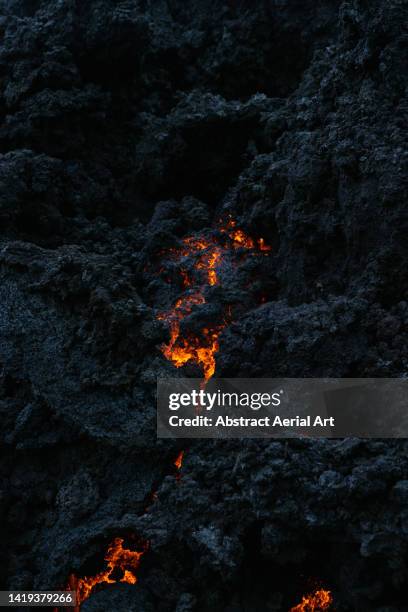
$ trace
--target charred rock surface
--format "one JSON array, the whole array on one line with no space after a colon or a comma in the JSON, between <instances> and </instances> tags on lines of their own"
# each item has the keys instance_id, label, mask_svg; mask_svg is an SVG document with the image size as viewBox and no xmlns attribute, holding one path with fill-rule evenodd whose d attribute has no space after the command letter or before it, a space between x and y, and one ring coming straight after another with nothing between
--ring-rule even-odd
<instances>
[{"instance_id":1,"label":"charred rock surface","mask_svg":"<svg viewBox=\"0 0 408 612\"><path fill-rule=\"evenodd\" d=\"M185 288L172 255L191 237L225 248L219 222L232 218L246 235L265 240L273 250L250 257L237 247L233 266L227 256L217 267L218 276L180 324L182 333L193 336L218 320L216 376L406 376L408 364L408 269L406 44L406 0L284 1L128 0L2 0L0 20L0 300L1 524L3 589L64 588L69 575L94 576L103 569L105 550L119 536L130 547L149 542L137 572L137 584L116 584L95 592L82 605L83 612L133 611L288 610L318 583L332 590L337 611L406 611L408 460L405 442L325 441L188 443L180 471L174 464L180 445L156 440L154 390L157 376L202 375L200 367L189 362L177 371L159 349L170 339L170 328L159 314L170 310ZM193 273L194 261L187 260L185 273Z\"/></svg>"}]
</instances>

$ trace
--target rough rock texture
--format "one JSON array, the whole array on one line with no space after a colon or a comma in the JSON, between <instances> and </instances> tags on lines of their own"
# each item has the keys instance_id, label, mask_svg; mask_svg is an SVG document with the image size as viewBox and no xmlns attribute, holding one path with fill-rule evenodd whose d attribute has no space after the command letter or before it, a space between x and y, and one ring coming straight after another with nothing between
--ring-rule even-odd
<instances>
[{"instance_id":1,"label":"rough rock texture","mask_svg":"<svg viewBox=\"0 0 408 612\"><path fill-rule=\"evenodd\" d=\"M290 610L313 583L332 589L337 611L400 612L407 611L408 551L408 460L406 443L374 441L188 442L180 480L173 465L180 445L155 440L155 378L177 373L158 348L168 339L168 327L156 315L173 304L181 288L158 273L167 249L175 248L182 237L199 231L212 235L218 218L231 214L250 235L263 236L274 249L262 262L243 260L208 296L206 308L198 308L184 324L191 327L219 314L220 305L231 304L234 316L221 335L216 376L406 376L408 367L407 114L407 0L280 0L121 0L1 0L0 5L0 297L1 527L3 588L50 589L64 586L71 571L80 577L101 571L107 544L116 536L149 540L135 586L120 584L95 593L82 606L83 612ZM198 374L187 365L179 374Z\"/></svg>"}]
</instances>

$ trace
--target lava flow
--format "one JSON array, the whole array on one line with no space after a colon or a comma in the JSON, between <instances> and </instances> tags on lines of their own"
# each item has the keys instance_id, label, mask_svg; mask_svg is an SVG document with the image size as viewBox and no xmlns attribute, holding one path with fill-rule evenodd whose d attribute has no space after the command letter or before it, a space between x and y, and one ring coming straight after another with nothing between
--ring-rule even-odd
<instances>
[{"instance_id":1,"label":"lava flow","mask_svg":"<svg viewBox=\"0 0 408 612\"><path fill-rule=\"evenodd\" d=\"M182 450L177 457L174 462L174 466L179 470L181 469L184 456L184 450Z\"/></svg>"},{"instance_id":2,"label":"lava flow","mask_svg":"<svg viewBox=\"0 0 408 612\"><path fill-rule=\"evenodd\" d=\"M189 362L193 362L202 368L205 383L214 375L216 364L215 356L219 348L218 337L229 321L229 308L223 321L217 325L205 326L200 330L200 335L190 335L183 337L181 333L181 323L196 307L206 303L205 290L220 283L219 268L227 256L239 249L256 252L268 252L270 248L262 238L255 240L246 235L242 230L236 227L236 222L231 219L224 225L219 227L215 238L210 238L193 236L184 238L182 248L169 251L173 261L178 264L184 290L183 295L177 299L173 308L167 312L158 315L158 319L166 321L170 328L170 342L161 347L163 354L178 368ZM122 582L133 584L137 582L136 572L139 566L141 558L148 548L146 543L141 551L133 551L123 547L123 538L116 538L108 548L105 558L107 568L94 576L79 579L72 575L70 579L69 590L75 590L77 594L77 605L75 612L79 611L81 605L91 594L98 585ZM173 462L177 472L176 477L179 481L185 451L181 451ZM148 506L156 500L157 494L153 491L149 497ZM224 234L228 240L221 240ZM187 260L190 265L186 267Z\"/></svg>"},{"instance_id":3,"label":"lava flow","mask_svg":"<svg viewBox=\"0 0 408 612\"><path fill-rule=\"evenodd\" d=\"M180 337L180 324L183 319L191 313L194 306L205 303L205 297L200 293L193 293L185 296L177 301L172 311L158 316L159 320L165 320L169 323L171 335L169 344L162 346L162 351L166 358L173 362L176 367L180 367L191 361L202 367L206 381L210 379L213 375L215 370L215 354L218 350L218 337L224 326L220 326L211 330L206 328L202 330L201 338L197 337L193 337L186 339Z\"/></svg>"},{"instance_id":4,"label":"lava flow","mask_svg":"<svg viewBox=\"0 0 408 612\"><path fill-rule=\"evenodd\" d=\"M302 602L296 606L291 608L290 612L319 612L323 611L328 610L333 602L333 599L330 591L319 589L315 593L307 595L302 597Z\"/></svg>"},{"instance_id":5,"label":"lava flow","mask_svg":"<svg viewBox=\"0 0 408 612\"><path fill-rule=\"evenodd\" d=\"M185 453L183 449L178 455L173 464L175 467L177 471L176 476L176 481L180 483L181 477L181 470Z\"/></svg>"},{"instance_id":6,"label":"lava flow","mask_svg":"<svg viewBox=\"0 0 408 612\"><path fill-rule=\"evenodd\" d=\"M74 576L71 576L70 581L69 590L75 590L77 597L77 605L75 609L79 610L80 605L89 597L97 585L104 584L113 584L119 582L131 584L135 584L137 580L136 572L139 566L141 558L148 548L148 544L145 543L141 551L134 551L123 547L124 538L115 538L108 548L104 559L107 565L106 569L93 576L78 579Z\"/></svg>"},{"instance_id":7,"label":"lava flow","mask_svg":"<svg viewBox=\"0 0 408 612\"><path fill-rule=\"evenodd\" d=\"M179 265L181 278L183 282L184 292L169 311L159 314L157 319L166 321L170 328L170 342L161 346L163 355L178 368L190 362L194 363L202 369L204 378L204 385L214 375L216 364L215 356L219 349L219 336L228 323L228 314L217 324L204 326L198 335L191 334L183 336L181 332L181 322L190 315L195 307L206 303L205 292L207 287L211 287L220 284L219 269L227 257L237 249L264 253L271 250L263 238L255 240L245 234L242 229L237 228L236 222L230 218L226 223L218 227L218 236L214 233L214 237L192 236L182 239L183 246L179 249L172 249L170 253L173 261ZM189 271L185 270L187 261L193 261ZM228 237L225 242L220 239L224 234Z\"/></svg>"}]
</instances>

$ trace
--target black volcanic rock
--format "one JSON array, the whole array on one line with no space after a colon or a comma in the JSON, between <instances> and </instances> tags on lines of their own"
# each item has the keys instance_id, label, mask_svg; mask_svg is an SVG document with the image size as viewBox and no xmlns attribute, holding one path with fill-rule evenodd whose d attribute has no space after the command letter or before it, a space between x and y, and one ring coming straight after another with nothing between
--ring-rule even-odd
<instances>
[{"instance_id":1,"label":"black volcanic rock","mask_svg":"<svg viewBox=\"0 0 408 612\"><path fill-rule=\"evenodd\" d=\"M248 235L265 239L272 252L248 258L238 249L219 266L220 285L205 289L206 304L198 305L182 323L183 334L195 334L213 321L223 322L216 372L217 376L406 376L408 364L408 268L406 44L407 1L403 0L283 1L175 0L0 0L0 356L1 472L0 501L3 589L63 588L71 571L80 577L101 572L108 543L117 536L151 543L142 558L136 586L119 584L97 591L82 605L83 612L120 610L201 611L287 611L318 584L332 590L337 611L406 612L408 452L404 441L157 441L154 392L157 377L201 374L194 364L178 370L164 358L159 346L169 340L168 324L157 316L171 309L183 290L179 263L171 256L191 234L226 245L219 223L231 216ZM179 475L173 462L182 448L186 454ZM185 263L192 274L194 260Z\"/></svg>"}]
</instances>

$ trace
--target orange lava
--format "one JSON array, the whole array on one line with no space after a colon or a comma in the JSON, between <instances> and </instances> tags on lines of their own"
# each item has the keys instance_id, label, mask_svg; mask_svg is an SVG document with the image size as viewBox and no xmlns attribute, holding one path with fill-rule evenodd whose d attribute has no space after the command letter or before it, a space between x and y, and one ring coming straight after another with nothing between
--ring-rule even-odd
<instances>
[{"instance_id":1,"label":"orange lava","mask_svg":"<svg viewBox=\"0 0 408 612\"><path fill-rule=\"evenodd\" d=\"M259 238L257 242L258 244L259 249L262 251L267 252L271 251L272 247L271 246L266 244L263 238Z\"/></svg>"},{"instance_id":2,"label":"orange lava","mask_svg":"<svg viewBox=\"0 0 408 612\"><path fill-rule=\"evenodd\" d=\"M181 469L184 456L184 451L182 450L177 457L174 462L174 466L179 470Z\"/></svg>"},{"instance_id":3,"label":"orange lava","mask_svg":"<svg viewBox=\"0 0 408 612\"><path fill-rule=\"evenodd\" d=\"M227 256L237 248L258 251L269 251L270 247L265 242L263 238L255 240L245 234L243 230L236 227L236 222L230 218L224 225L219 226L219 231L228 235L231 242L226 245L219 244L216 238L209 238L201 236L190 236L183 239L183 246L178 249L171 249L170 253L174 261L180 264L180 273L183 283L184 293L170 310L158 315L158 319L166 321L170 328L170 341L161 347L163 355L178 368L190 363L194 363L200 367L203 373L205 383L214 375L216 367L216 354L219 349L219 336L227 324L227 320L209 327L204 327L198 335L182 336L180 328L182 320L192 313L194 308L205 303L205 289L220 284L218 270ZM194 278L192 278L183 265L186 258L193 259Z\"/></svg>"},{"instance_id":4,"label":"orange lava","mask_svg":"<svg viewBox=\"0 0 408 612\"><path fill-rule=\"evenodd\" d=\"M198 262L195 267L198 270L205 270L207 274L208 279L208 283L211 287L218 283L217 270L217 266L220 262L221 258L221 251L216 247L209 249L208 254L204 255Z\"/></svg>"},{"instance_id":5,"label":"orange lava","mask_svg":"<svg viewBox=\"0 0 408 612\"><path fill-rule=\"evenodd\" d=\"M333 602L333 599L330 591L327 591L322 589L315 592L315 593L303 596L301 603L291 609L290 612L318 612L328 610Z\"/></svg>"},{"instance_id":6,"label":"orange lava","mask_svg":"<svg viewBox=\"0 0 408 612\"><path fill-rule=\"evenodd\" d=\"M141 558L147 549L147 544L142 551L133 551L129 549L123 548L124 539L120 538L115 538L108 548L105 558L107 568L94 576L82 578L76 580L77 603L78 607L88 598L97 585L102 584L113 584L119 582L131 584L135 584L137 580L136 572L139 566Z\"/></svg>"},{"instance_id":7,"label":"orange lava","mask_svg":"<svg viewBox=\"0 0 408 612\"><path fill-rule=\"evenodd\" d=\"M215 354L218 350L218 337L221 329L208 330L207 328L203 328L201 337L182 338L180 334L180 323L187 315L191 313L194 306L205 303L204 295L198 293L193 293L185 296L177 301L174 307L170 312L158 315L159 320L166 320L170 326L170 339L169 343L162 346L162 351L165 357L171 361L178 368L191 361L202 367L204 377L206 381L213 376L215 369Z\"/></svg>"},{"instance_id":8,"label":"orange lava","mask_svg":"<svg viewBox=\"0 0 408 612\"><path fill-rule=\"evenodd\" d=\"M255 248L255 244L252 238L246 236L244 232L239 229L235 229L237 230L233 230L229 233L230 237L233 241L235 248L242 247L249 249Z\"/></svg>"},{"instance_id":9,"label":"orange lava","mask_svg":"<svg viewBox=\"0 0 408 612\"><path fill-rule=\"evenodd\" d=\"M236 227L236 221L230 217L226 223L220 227L220 231L228 234L233 243L234 248L256 249L263 252L267 252L271 251L271 246L268 245L263 238L254 239L248 236L243 230Z\"/></svg>"}]
</instances>

